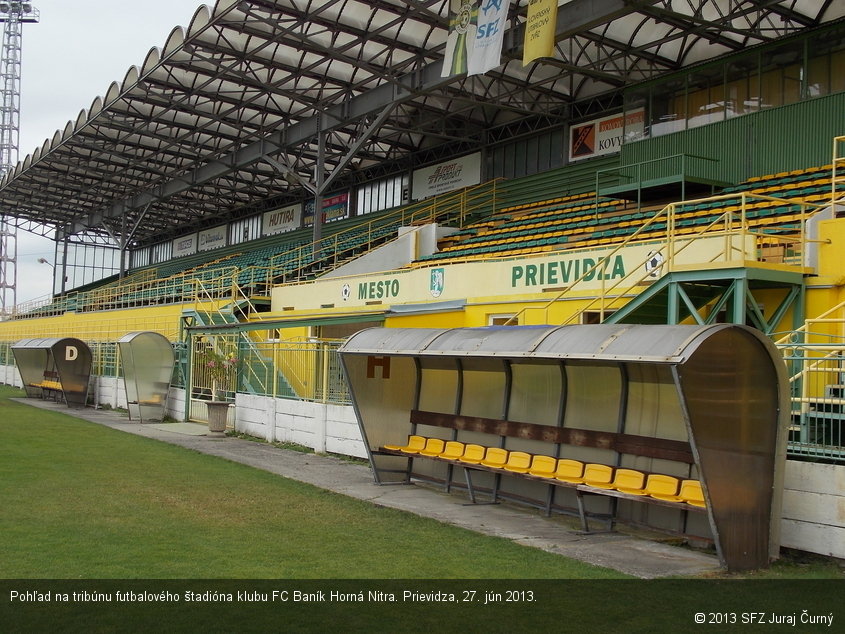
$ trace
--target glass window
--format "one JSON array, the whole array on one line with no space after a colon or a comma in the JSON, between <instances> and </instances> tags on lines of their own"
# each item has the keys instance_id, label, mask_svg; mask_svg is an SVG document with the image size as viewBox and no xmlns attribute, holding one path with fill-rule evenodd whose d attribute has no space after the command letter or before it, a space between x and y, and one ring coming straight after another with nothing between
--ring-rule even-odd
<instances>
[{"instance_id":1,"label":"glass window","mask_svg":"<svg viewBox=\"0 0 845 634\"><path fill-rule=\"evenodd\" d=\"M689 76L687 90L687 121L688 127L695 127L723 120L725 119L725 100L724 65L719 65L711 68L702 69Z\"/></svg>"}]
</instances>

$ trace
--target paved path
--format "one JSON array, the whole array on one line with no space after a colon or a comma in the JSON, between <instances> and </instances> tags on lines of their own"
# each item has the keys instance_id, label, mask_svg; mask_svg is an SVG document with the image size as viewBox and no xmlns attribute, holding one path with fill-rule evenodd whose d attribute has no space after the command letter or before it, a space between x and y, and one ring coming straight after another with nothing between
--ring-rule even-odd
<instances>
[{"instance_id":1,"label":"paved path","mask_svg":"<svg viewBox=\"0 0 845 634\"><path fill-rule=\"evenodd\" d=\"M131 421L123 414L109 410L71 409L56 403L34 399L13 399L22 403L67 414L122 431L154 439L247 465L378 505L402 510L489 535L505 538L515 542L597 565L608 567L641 578L695 575L720 570L716 556L620 533L582 535L569 519L561 516L547 518L535 512L509 504L487 505L468 505L464 494L450 494L422 485L376 486L370 468L334 457L301 453L277 448L265 443L233 438L213 438L202 434L202 426L189 423L159 424L141 424Z\"/></svg>"}]
</instances>

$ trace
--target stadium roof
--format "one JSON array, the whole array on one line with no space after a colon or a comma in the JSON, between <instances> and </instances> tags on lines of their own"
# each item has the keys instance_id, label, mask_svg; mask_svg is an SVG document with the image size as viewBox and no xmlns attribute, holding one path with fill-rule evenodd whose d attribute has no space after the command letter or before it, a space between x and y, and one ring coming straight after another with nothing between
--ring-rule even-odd
<instances>
[{"instance_id":1,"label":"stadium roof","mask_svg":"<svg viewBox=\"0 0 845 634\"><path fill-rule=\"evenodd\" d=\"M55 228L59 238L88 232L131 237L134 243L147 243L256 212L270 201L301 199L301 190L376 177L412 165L479 148L496 132L519 121L557 122L571 115L570 105L704 61L836 20L845 15L841 1L820 0L572 0L559 6L556 57L522 67L521 53L527 0L513 1L501 66L485 75L440 78L448 27L448 0L219 0L213 8L200 7L187 28L175 28L162 48L153 48L140 66L134 68L0 181L0 210L11 224L45 235ZM324 156L325 178L315 179L319 155Z\"/></svg>"}]
</instances>

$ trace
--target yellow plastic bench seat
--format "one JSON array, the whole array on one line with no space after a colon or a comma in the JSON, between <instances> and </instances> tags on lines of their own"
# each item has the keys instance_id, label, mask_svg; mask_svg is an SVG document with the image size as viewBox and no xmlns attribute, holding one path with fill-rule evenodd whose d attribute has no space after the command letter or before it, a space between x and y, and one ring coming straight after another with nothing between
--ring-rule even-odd
<instances>
[{"instance_id":1,"label":"yellow plastic bench seat","mask_svg":"<svg viewBox=\"0 0 845 634\"><path fill-rule=\"evenodd\" d=\"M408 442L405 446L391 445L384 445L384 448L393 451L401 451L407 453L417 453L426 447L426 437L415 435L410 435L408 441Z\"/></svg>"},{"instance_id":2,"label":"yellow plastic bench seat","mask_svg":"<svg viewBox=\"0 0 845 634\"><path fill-rule=\"evenodd\" d=\"M541 477L552 478L555 476L555 471L557 467L557 459L546 455L534 455L528 474Z\"/></svg>"},{"instance_id":3,"label":"yellow plastic bench seat","mask_svg":"<svg viewBox=\"0 0 845 634\"><path fill-rule=\"evenodd\" d=\"M425 447L419 451L419 455L430 456L438 456L443 452L445 445L445 441L437 438L428 438Z\"/></svg>"},{"instance_id":4,"label":"yellow plastic bench seat","mask_svg":"<svg viewBox=\"0 0 845 634\"><path fill-rule=\"evenodd\" d=\"M682 480L680 487L679 496L683 502L696 506L705 507L706 505L701 484L698 480Z\"/></svg>"},{"instance_id":5,"label":"yellow plastic bench seat","mask_svg":"<svg viewBox=\"0 0 845 634\"><path fill-rule=\"evenodd\" d=\"M554 478L561 481L573 483L580 483L584 482L583 476L584 466L583 462L570 459L560 459L554 474Z\"/></svg>"},{"instance_id":6,"label":"yellow plastic bench seat","mask_svg":"<svg viewBox=\"0 0 845 634\"><path fill-rule=\"evenodd\" d=\"M459 459L459 461L471 464L477 464L484 460L486 448L480 445L474 444L469 444L465 446L464 454Z\"/></svg>"},{"instance_id":7,"label":"yellow plastic bench seat","mask_svg":"<svg viewBox=\"0 0 845 634\"><path fill-rule=\"evenodd\" d=\"M650 474L647 479L645 490L648 495L657 499L675 502L681 501L681 498L677 495L679 486L679 478L661 474Z\"/></svg>"},{"instance_id":8,"label":"yellow plastic bench seat","mask_svg":"<svg viewBox=\"0 0 845 634\"><path fill-rule=\"evenodd\" d=\"M480 463L481 465L495 468L503 468L508 459L508 450L492 447L487 449L484 459Z\"/></svg>"},{"instance_id":9,"label":"yellow plastic bench seat","mask_svg":"<svg viewBox=\"0 0 845 634\"><path fill-rule=\"evenodd\" d=\"M457 460L464 454L465 444L457 441L448 441L445 445L444 450L438 457L445 460Z\"/></svg>"},{"instance_id":10,"label":"yellow plastic bench seat","mask_svg":"<svg viewBox=\"0 0 845 634\"><path fill-rule=\"evenodd\" d=\"M28 384L34 387L44 389L62 391L62 386L59 381L49 380L46 379L38 383Z\"/></svg>"},{"instance_id":11,"label":"yellow plastic bench seat","mask_svg":"<svg viewBox=\"0 0 845 634\"><path fill-rule=\"evenodd\" d=\"M612 487L621 492L636 495L646 495L644 487L645 483L645 474L640 471L624 468L617 469L612 482Z\"/></svg>"},{"instance_id":12,"label":"yellow plastic bench seat","mask_svg":"<svg viewBox=\"0 0 845 634\"><path fill-rule=\"evenodd\" d=\"M531 454L519 451L513 451L508 455L508 459L504 467L505 470L518 473L527 473L531 466L532 458Z\"/></svg>"},{"instance_id":13,"label":"yellow plastic bench seat","mask_svg":"<svg viewBox=\"0 0 845 634\"><path fill-rule=\"evenodd\" d=\"M587 463L584 469L583 482L587 485L600 488L614 488L612 484L614 471L613 467L607 465L595 463Z\"/></svg>"}]
</instances>

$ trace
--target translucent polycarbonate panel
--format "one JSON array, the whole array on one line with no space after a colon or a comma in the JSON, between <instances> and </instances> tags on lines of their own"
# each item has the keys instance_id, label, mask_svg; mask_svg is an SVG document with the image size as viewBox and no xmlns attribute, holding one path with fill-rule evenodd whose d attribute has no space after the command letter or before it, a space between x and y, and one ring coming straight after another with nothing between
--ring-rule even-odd
<instances>
[{"instance_id":1,"label":"translucent polycarbonate panel","mask_svg":"<svg viewBox=\"0 0 845 634\"><path fill-rule=\"evenodd\" d=\"M563 381L562 368L559 363L511 363L511 384L508 420L555 426L559 424L559 416L563 391Z\"/></svg>"},{"instance_id":2,"label":"translucent polycarbonate panel","mask_svg":"<svg viewBox=\"0 0 845 634\"><path fill-rule=\"evenodd\" d=\"M361 432L367 448L371 452L384 445L404 445L412 429L409 414L414 405L414 387L416 383L416 367L412 357L374 357L367 355L345 355L342 359L347 378L349 382ZM404 474L388 473L384 470L404 468L406 459L371 454L371 460L379 478L387 480L404 480Z\"/></svg>"},{"instance_id":3,"label":"translucent polycarbonate panel","mask_svg":"<svg viewBox=\"0 0 845 634\"><path fill-rule=\"evenodd\" d=\"M566 367L567 386L566 397L566 409L564 423L566 427L613 432L618 430L622 379L619 367L615 365L593 365L581 362L567 362Z\"/></svg>"},{"instance_id":4,"label":"translucent polycarbonate panel","mask_svg":"<svg viewBox=\"0 0 845 634\"><path fill-rule=\"evenodd\" d=\"M28 397L36 397L41 395L41 389L35 386L44 380L44 373L48 365L49 348L17 347L13 345L12 350L16 365L20 374L23 385Z\"/></svg>"},{"instance_id":5,"label":"translucent polycarbonate panel","mask_svg":"<svg viewBox=\"0 0 845 634\"><path fill-rule=\"evenodd\" d=\"M728 567L735 570L749 569L767 565L770 552L769 545L775 487L782 460L776 461L782 440L778 429L785 429L789 412L784 402L785 380L783 364L772 344L756 331L745 328L731 328L713 332L678 372L689 412L691 429L708 501L711 507L717 541Z\"/></svg>"},{"instance_id":6,"label":"translucent polycarbonate panel","mask_svg":"<svg viewBox=\"0 0 845 634\"><path fill-rule=\"evenodd\" d=\"M166 402L175 361L172 345L163 335L153 332L139 332L126 334L118 343L122 361L124 378L130 417L142 420L161 420L164 416Z\"/></svg>"},{"instance_id":7,"label":"translucent polycarbonate panel","mask_svg":"<svg viewBox=\"0 0 845 634\"><path fill-rule=\"evenodd\" d=\"M461 400L461 414L467 416L473 416L497 419L502 419L505 411L505 403L507 380L503 360L496 358L469 358L462 359L463 373L463 386Z\"/></svg>"},{"instance_id":8,"label":"translucent polycarbonate panel","mask_svg":"<svg viewBox=\"0 0 845 634\"><path fill-rule=\"evenodd\" d=\"M68 406L82 407L86 404L92 365L92 356L89 346L79 339L72 338L32 339L21 340L11 347L19 368L23 368L21 374L28 396L41 396L45 389L62 394Z\"/></svg>"},{"instance_id":9,"label":"translucent polycarbonate panel","mask_svg":"<svg viewBox=\"0 0 845 634\"><path fill-rule=\"evenodd\" d=\"M447 413L454 414L458 401L459 374L457 362L453 359L432 359L422 358L421 363L421 376L419 403L418 410Z\"/></svg>"},{"instance_id":10,"label":"translucent polycarbonate panel","mask_svg":"<svg viewBox=\"0 0 845 634\"><path fill-rule=\"evenodd\" d=\"M670 367L665 365L627 364L626 369L628 381L628 391L624 433L683 441L688 441L688 434L677 388L674 383Z\"/></svg>"},{"instance_id":11,"label":"translucent polycarbonate panel","mask_svg":"<svg viewBox=\"0 0 845 634\"><path fill-rule=\"evenodd\" d=\"M412 329L370 328L352 335L340 349L340 353L400 354L415 354L423 350L433 339L442 334L443 330L439 329Z\"/></svg>"},{"instance_id":12,"label":"translucent polycarbonate panel","mask_svg":"<svg viewBox=\"0 0 845 634\"><path fill-rule=\"evenodd\" d=\"M516 328L512 327L491 326L476 328L458 328L446 331L427 346L426 350L432 352L446 352L461 356L468 354L492 356L496 353L527 353L534 349L537 345L554 328L549 326L525 326Z\"/></svg>"}]
</instances>

